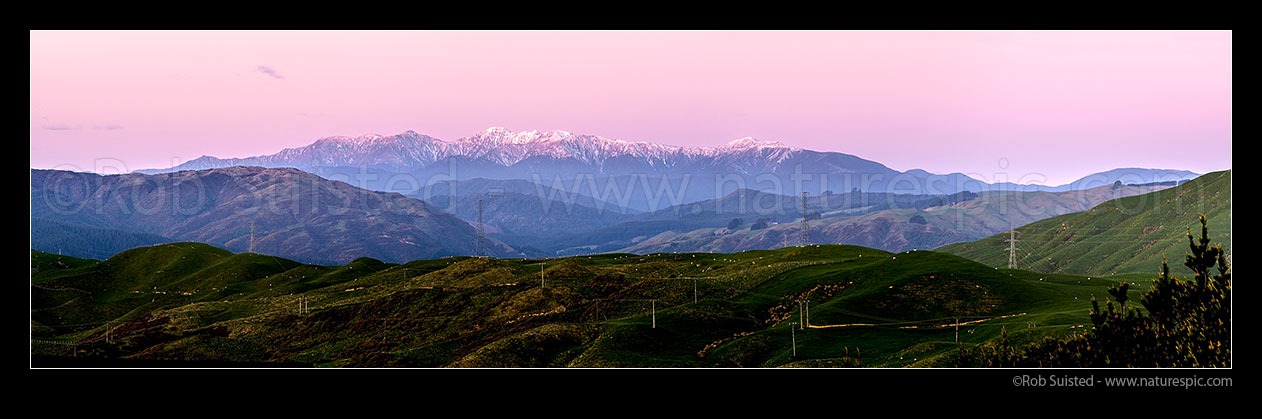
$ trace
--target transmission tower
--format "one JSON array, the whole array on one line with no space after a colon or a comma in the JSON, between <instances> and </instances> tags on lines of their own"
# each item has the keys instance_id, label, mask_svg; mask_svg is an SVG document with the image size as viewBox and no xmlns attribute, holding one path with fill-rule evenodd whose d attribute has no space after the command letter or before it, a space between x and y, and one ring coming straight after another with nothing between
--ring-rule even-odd
<instances>
[{"instance_id":1,"label":"transmission tower","mask_svg":"<svg viewBox=\"0 0 1262 419\"><path fill-rule=\"evenodd\" d=\"M812 244L811 240L809 223L807 215L807 192L802 192L802 216L801 235L799 240L801 246L806 246Z\"/></svg>"},{"instance_id":2,"label":"transmission tower","mask_svg":"<svg viewBox=\"0 0 1262 419\"><path fill-rule=\"evenodd\" d=\"M1014 226L1010 230L1010 238L1004 241L1009 243L1009 256L1008 269L1015 269L1017 266L1016 249L1017 251L1016 242L1021 241L1016 238L1015 224L1010 219L1010 225Z\"/></svg>"},{"instance_id":3,"label":"transmission tower","mask_svg":"<svg viewBox=\"0 0 1262 419\"><path fill-rule=\"evenodd\" d=\"M487 256L487 251L485 243L485 235L483 223L483 200L477 200L477 227L474 250L474 256L479 257Z\"/></svg>"}]
</instances>

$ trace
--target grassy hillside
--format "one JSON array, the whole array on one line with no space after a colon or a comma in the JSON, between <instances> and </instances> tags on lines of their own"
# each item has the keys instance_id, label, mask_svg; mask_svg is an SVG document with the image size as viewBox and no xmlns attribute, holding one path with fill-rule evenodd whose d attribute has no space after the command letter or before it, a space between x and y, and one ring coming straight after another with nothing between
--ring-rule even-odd
<instances>
[{"instance_id":1,"label":"grassy hillside","mask_svg":"<svg viewBox=\"0 0 1262 419\"><path fill-rule=\"evenodd\" d=\"M1197 226L1197 215L1206 214L1213 241L1224 244L1226 252L1231 253L1231 171L1221 171L1204 175L1177 187L1146 194L1108 201L1087 211L1054 217L1018 228L1018 267L1039 272L1058 272L1082 274L1143 273L1157 272L1163 254L1176 263L1170 263L1176 273L1186 270L1179 262L1187 249L1186 228ZM1009 255L1005 241L1010 235L1006 232L972 242L948 245L937 250L955 254L993 266L1007 266Z\"/></svg>"},{"instance_id":2,"label":"grassy hillside","mask_svg":"<svg viewBox=\"0 0 1262 419\"><path fill-rule=\"evenodd\" d=\"M916 251L895 254L856 246L828 245L722 254L611 254L551 259L449 258L390 264L364 258L342 266L306 265L265 255L233 253L203 244L176 243L134 249L97 263L89 261L32 273L32 352L40 355L157 360L293 363L326 366L851 366L935 366L956 350L954 322L961 321L960 342L971 347L996 338L1002 325L1017 342L1085 331L1090 296L1119 281L1137 282L1136 293L1148 284L1139 277L1080 277L991 268L944 252ZM50 255L33 252L33 264L45 265Z\"/></svg>"},{"instance_id":3,"label":"grassy hillside","mask_svg":"<svg viewBox=\"0 0 1262 419\"><path fill-rule=\"evenodd\" d=\"M36 250L31 250L31 264L32 272L63 270L81 267L94 264L100 262L96 260L80 258L49 253Z\"/></svg>"}]
</instances>

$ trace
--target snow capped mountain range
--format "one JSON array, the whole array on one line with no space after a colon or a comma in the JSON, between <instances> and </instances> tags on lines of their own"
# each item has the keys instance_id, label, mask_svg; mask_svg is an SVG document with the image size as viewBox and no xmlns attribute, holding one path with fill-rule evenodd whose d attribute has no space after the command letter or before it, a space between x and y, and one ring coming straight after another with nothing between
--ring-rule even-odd
<instances>
[{"instance_id":1,"label":"snow capped mountain range","mask_svg":"<svg viewBox=\"0 0 1262 419\"><path fill-rule=\"evenodd\" d=\"M410 131L388 136L373 134L356 137L329 137L318 140L309 146L285 149L275 154L255 157L223 159L204 156L175 167L170 170L204 169L238 165L255 165L269 167L286 166L304 168L366 165L400 171L416 170L448 158L461 157L473 160L482 160L505 167L512 166L532 158L543 158L559 160L571 159L579 164L601 168L610 160L633 160L651 168L673 167L705 160L721 160L715 163L730 167L774 165L804 150L787 146L778 142L762 141L747 137L714 147L685 147L621 140L592 135L577 134L562 130L513 132L501 127L494 127L451 142Z\"/></svg>"},{"instance_id":2,"label":"snow capped mountain range","mask_svg":"<svg viewBox=\"0 0 1262 419\"><path fill-rule=\"evenodd\" d=\"M411 131L388 136L373 134L354 137L326 137L304 147L288 148L270 155L222 159L206 155L171 168L137 171L148 174L238 166L291 167L329 178L355 178L360 173L372 173L364 188L391 192L395 187L390 178L396 174L407 174L423 185L433 181L484 179L527 180L556 187L552 180L563 179L568 187L587 178L615 179L626 188L639 188L646 194L655 194L665 185L630 183L630 178L670 179L674 188L687 188L682 199L711 199L723 196L733 188L768 188L790 196L800 192L849 191L943 194L1003 189L1070 190L1078 184L1049 186L1002 183L990 184L961 173L936 174L915 168L901 172L877 162L844 153L815 151L747 137L712 147L688 147L615 139L560 130L514 132L501 127L494 127L450 142ZM1121 181L1129 184L1188 179L1197 175L1191 172L1150 169L1125 169L1093 175L1090 179L1093 186ZM585 193L600 197L608 186L589 184ZM729 183L733 177L744 183L733 185Z\"/></svg>"}]
</instances>

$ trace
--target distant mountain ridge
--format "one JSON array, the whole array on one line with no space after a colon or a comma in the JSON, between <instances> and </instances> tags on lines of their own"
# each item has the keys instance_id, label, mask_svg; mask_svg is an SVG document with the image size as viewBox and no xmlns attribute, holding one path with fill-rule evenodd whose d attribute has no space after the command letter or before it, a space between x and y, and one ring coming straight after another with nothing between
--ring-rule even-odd
<instances>
[{"instance_id":1,"label":"distant mountain ridge","mask_svg":"<svg viewBox=\"0 0 1262 419\"><path fill-rule=\"evenodd\" d=\"M919 170L899 172L880 163L843 153L814 151L747 137L714 147L687 147L621 140L560 130L513 132L503 128L493 128L449 142L411 131L389 136L373 134L356 137L326 137L303 147L289 148L270 155L222 159L206 155L171 168L139 170L142 174L239 166L290 167L328 177L355 179L367 173L366 188L409 194L431 182L474 179L529 180L551 186L554 180L574 184L590 177L604 183L610 180L636 190L655 191L662 184L669 184L668 188L684 190L688 202L718 198L737 189L756 187L759 182L771 182L785 188L778 193L797 194L801 191L852 190L883 192L902 175L903 186L932 184L942 190L920 191L918 185L906 193L935 194L984 189L980 181L959 173L938 175ZM414 184L413 190L399 190L387 180L401 178ZM637 199L632 206L640 211L658 210L665 206L644 205ZM601 190L583 193L599 197ZM804 174L809 178L801 182L796 179Z\"/></svg>"},{"instance_id":2,"label":"distant mountain ridge","mask_svg":"<svg viewBox=\"0 0 1262 419\"><path fill-rule=\"evenodd\" d=\"M1101 186L1105 186L1120 182L1125 185L1171 184L1173 186L1200 176L1200 174L1185 170L1178 170L1147 168L1119 168L1106 171L1090 174L1066 184L1054 186L1031 184L1019 184L1007 182L995 183L991 185L999 189L1057 192L1076 190L1085 190Z\"/></svg>"},{"instance_id":3,"label":"distant mountain ridge","mask_svg":"<svg viewBox=\"0 0 1262 419\"><path fill-rule=\"evenodd\" d=\"M138 247L173 241L157 234L140 233L105 227L96 227L64 223L45 218L31 218L31 249L95 259L104 259L123 251Z\"/></svg>"},{"instance_id":4,"label":"distant mountain ridge","mask_svg":"<svg viewBox=\"0 0 1262 419\"><path fill-rule=\"evenodd\" d=\"M462 157L472 160L483 160L507 167L529 162L530 158L571 159L582 164L600 168L606 165L628 164L630 160L649 168L666 168L690 164L706 159L715 159L704 163L732 167L748 166L752 168L781 161L800 149L786 146L782 143L743 138L715 147L687 147L628 141L591 135L577 134L562 130L513 132L498 126L449 142L409 130L399 134L387 136L372 134L355 137L338 136L322 138L305 147L288 148L274 154L254 157L222 159L210 156L204 156L169 169L146 170L141 172L192 170L244 165L271 167L285 166L299 168L369 165L385 169L405 171L431 165L447 158Z\"/></svg>"},{"instance_id":5,"label":"distant mountain ridge","mask_svg":"<svg viewBox=\"0 0 1262 419\"><path fill-rule=\"evenodd\" d=\"M92 226L97 235L122 243L141 241L197 241L241 252L252 250L315 263L345 263L363 256L389 261L473 254L476 237L474 226L428 203L397 194L370 191L296 170L255 167L233 167L152 175L134 174L101 176L93 174L46 170L31 170L31 215L33 227L50 226L31 241L42 249L77 249L80 243L64 243L89 237L79 233ZM519 252L491 238L485 242L490 255L517 256ZM100 244L95 250L117 250ZM104 256L80 253L75 256ZM131 237L117 231L135 233Z\"/></svg>"},{"instance_id":6,"label":"distant mountain ridge","mask_svg":"<svg viewBox=\"0 0 1262 419\"><path fill-rule=\"evenodd\" d=\"M842 206L832 204L822 209L818 200L808 203L810 211L823 211L823 217L810 221L811 243L847 244L864 246L893 252L933 248L947 244L974 240L1032 222L1063 214L1085 210L1111 199L1142 194L1167 188L1160 185L1145 186L1100 186L1083 191L1045 192L994 191L983 194L946 199L935 205L897 205L887 209L865 212L838 211ZM728 252L785 247L798 244L802 231L799 216L774 220L782 223L763 228L743 227L733 230L715 227L669 231L614 251L639 254L659 252Z\"/></svg>"},{"instance_id":7,"label":"distant mountain ridge","mask_svg":"<svg viewBox=\"0 0 1262 419\"><path fill-rule=\"evenodd\" d=\"M858 191L935 195L998 190L1053 191L1088 189L1120 181L1131 184L1186 180L1197 176L1193 172L1158 169L1117 169L1090 175L1069 184L1056 186L990 183L963 173L936 174L920 169L897 171L880 163L844 153L815 151L747 137L714 147L686 147L616 139L561 130L515 132L497 126L450 142L412 131L386 136L372 134L355 137L325 137L303 147L288 148L269 155L223 159L206 155L171 168L138 170L148 174L238 166L291 167L372 190L401 193L421 200L436 194L424 192L432 183L484 179L494 181L524 180L609 201L609 193L622 197L623 211L654 211L681 204L719 198L740 189L755 189L787 195ZM664 191L673 195L665 202L649 197Z\"/></svg>"},{"instance_id":8,"label":"distant mountain ridge","mask_svg":"<svg viewBox=\"0 0 1262 419\"><path fill-rule=\"evenodd\" d=\"M787 223L801 219L802 210L800 197L787 196L749 189L742 189L721 198L674 206L654 212L623 216L619 223L592 230L572 229L543 237L528 238L499 236L509 243L551 251L564 255L622 251L642 253L679 251L685 249L709 251L714 249L706 248L675 247L669 244L659 247L636 247L649 238L672 237L679 233L702 231L709 233L729 231L725 226L737 224L737 230L759 230L778 223ZM811 220L844 215L853 216L892 209L922 209L953 204L977 198L977 193L965 192L949 195L922 195L862 192L850 192L809 197L807 204ZM781 242L777 242L764 248L781 247Z\"/></svg>"}]
</instances>

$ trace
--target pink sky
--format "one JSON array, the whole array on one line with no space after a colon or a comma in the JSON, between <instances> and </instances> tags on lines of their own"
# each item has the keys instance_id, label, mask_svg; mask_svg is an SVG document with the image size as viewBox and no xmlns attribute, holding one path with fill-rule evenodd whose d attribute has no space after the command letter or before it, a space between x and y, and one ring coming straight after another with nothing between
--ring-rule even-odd
<instances>
[{"instance_id":1,"label":"pink sky","mask_svg":"<svg viewBox=\"0 0 1262 419\"><path fill-rule=\"evenodd\" d=\"M622 139L692 146L718 145L746 135L816 150L847 152L901 170L921 168L934 172L1007 173L1008 178L1057 185L1093 172L1119 167L1161 167L1206 172L1231 167L1231 32L1032 31L1014 32L925 31L375 32L139 32L32 32L30 36L31 167L93 170L101 161L130 170L167 166L203 155L240 157L271 153L333 135L390 134L411 130L451 141L496 125L516 131L561 129Z\"/></svg>"}]
</instances>

